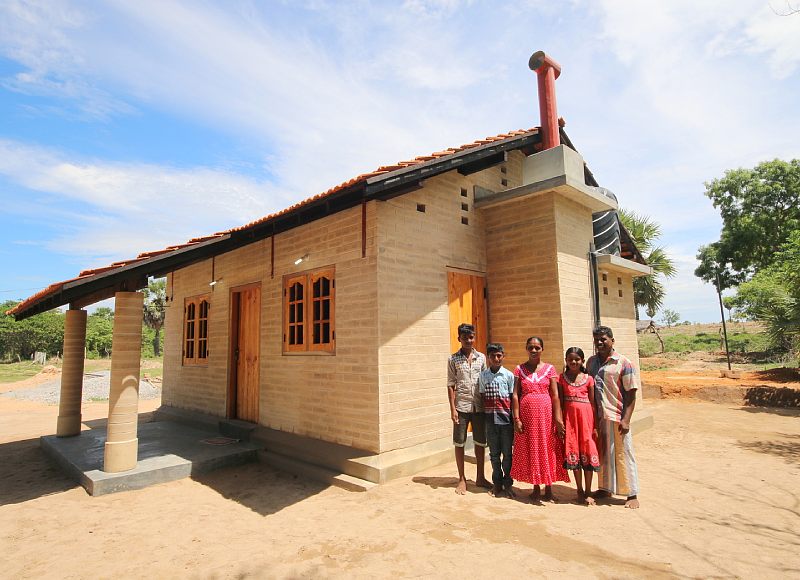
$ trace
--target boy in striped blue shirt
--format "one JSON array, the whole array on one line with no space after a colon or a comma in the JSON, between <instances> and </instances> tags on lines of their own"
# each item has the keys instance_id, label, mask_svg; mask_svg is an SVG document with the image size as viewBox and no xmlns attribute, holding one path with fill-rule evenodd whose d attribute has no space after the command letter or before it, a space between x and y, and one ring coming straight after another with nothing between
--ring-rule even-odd
<instances>
[{"instance_id":1,"label":"boy in striped blue shirt","mask_svg":"<svg viewBox=\"0 0 800 580\"><path fill-rule=\"evenodd\" d=\"M504 355L504 347L498 343L491 343L487 345L488 368L482 371L479 376L479 391L483 398L487 441L489 445L493 487L490 493L496 497L513 497L511 472L514 434L513 423L511 419L511 400L515 380L513 374L502 366Z\"/></svg>"}]
</instances>

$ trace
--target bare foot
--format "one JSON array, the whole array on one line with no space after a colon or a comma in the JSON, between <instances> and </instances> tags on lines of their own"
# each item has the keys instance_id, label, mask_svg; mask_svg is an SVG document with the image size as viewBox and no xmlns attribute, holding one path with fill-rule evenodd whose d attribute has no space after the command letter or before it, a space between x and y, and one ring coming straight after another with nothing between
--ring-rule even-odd
<instances>
[{"instance_id":1,"label":"bare foot","mask_svg":"<svg viewBox=\"0 0 800 580\"><path fill-rule=\"evenodd\" d=\"M505 488L505 492L507 497L512 499L516 498L516 495L514 491L512 486L509 486Z\"/></svg>"},{"instance_id":2,"label":"bare foot","mask_svg":"<svg viewBox=\"0 0 800 580\"><path fill-rule=\"evenodd\" d=\"M594 498L590 495L588 496L587 496L583 499L584 503L588 506L595 506L596 502Z\"/></svg>"},{"instance_id":3,"label":"bare foot","mask_svg":"<svg viewBox=\"0 0 800 580\"><path fill-rule=\"evenodd\" d=\"M489 481L484 478L486 477L479 477L481 478L476 478L476 485L484 488L491 489L492 485Z\"/></svg>"},{"instance_id":4,"label":"bare foot","mask_svg":"<svg viewBox=\"0 0 800 580\"><path fill-rule=\"evenodd\" d=\"M530 500L534 502L538 502L540 499L540 488L536 485L529 496Z\"/></svg>"},{"instance_id":5,"label":"bare foot","mask_svg":"<svg viewBox=\"0 0 800 580\"><path fill-rule=\"evenodd\" d=\"M629 498L625 503L625 508L634 509L638 509L640 506L639 502L637 498Z\"/></svg>"},{"instance_id":6,"label":"bare foot","mask_svg":"<svg viewBox=\"0 0 800 580\"><path fill-rule=\"evenodd\" d=\"M503 490L501 486L499 485L494 485L491 490L490 489L488 493L493 496L497 498L498 497L502 497L505 495Z\"/></svg>"},{"instance_id":7,"label":"bare foot","mask_svg":"<svg viewBox=\"0 0 800 580\"><path fill-rule=\"evenodd\" d=\"M545 492L543 497L543 501L556 503L552 492L552 488L549 486L545 486Z\"/></svg>"},{"instance_id":8,"label":"bare foot","mask_svg":"<svg viewBox=\"0 0 800 580\"><path fill-rule=\"evenodd\" d=\"M460 479L455 490L455 493L461 495L465 495L466 493L466 489L467 485L465 479Z\"/></svg>"}]
</instances>

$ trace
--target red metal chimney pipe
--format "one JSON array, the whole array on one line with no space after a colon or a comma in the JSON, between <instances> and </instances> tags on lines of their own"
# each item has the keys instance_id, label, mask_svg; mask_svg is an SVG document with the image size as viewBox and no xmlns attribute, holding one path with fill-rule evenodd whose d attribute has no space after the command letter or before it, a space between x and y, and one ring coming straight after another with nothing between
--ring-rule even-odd
<instances>
[{"instance_id":1,"label":"red metal chimney pipe","mask_svg":"<svg viewBox=\"0 0 800 580\"><path fill-rule=\"evenodd\" d=\"M560 145L559 129L555 90L555 80L560 75L561 67L558 63L542 51L537 51L529 58L529 68L537 73L539 103L542 144L544 150Z\"/></svg>"}]
</instances>

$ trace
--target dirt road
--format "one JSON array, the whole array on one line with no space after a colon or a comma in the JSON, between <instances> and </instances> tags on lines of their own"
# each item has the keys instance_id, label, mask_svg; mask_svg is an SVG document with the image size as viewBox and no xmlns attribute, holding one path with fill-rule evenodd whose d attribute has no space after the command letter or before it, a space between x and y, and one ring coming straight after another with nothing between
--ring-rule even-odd
<instances>
[{"instance_id":1,"label":"dirt road","mask_svg":"<svg viewBox=\"0 0 800 580\"><path fill-rule=\"evenodd\" d=\"M38 449L37 436L53 432L58 408L25 401L0 398L0 578L160 577L165 578L407 577L460 578L488 574L513 577L741 577L782 578L800 576L800 415L796 410L747 409L687 400L644 401L655 416L655 427L636 437L642 486L640 511L625 510L619 501L591 508L570 503L575 489L565 485L554 486L560 503L537 506L521 501L494 498L472 487L465 497L454 494L454 466L446 465L359 494L325 487L255 464L135 491L92 498L61 474ZM84 420L105 418L106 403L84 404ZM158 401L145 401L139 410L150 411Z\"/></svg>"}]
</instances>

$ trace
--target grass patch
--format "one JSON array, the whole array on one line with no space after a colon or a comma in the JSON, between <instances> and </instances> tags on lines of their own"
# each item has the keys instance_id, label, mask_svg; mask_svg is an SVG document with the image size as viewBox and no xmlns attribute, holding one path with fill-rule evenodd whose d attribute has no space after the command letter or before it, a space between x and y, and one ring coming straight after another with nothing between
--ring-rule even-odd
<instances>
[{"instance_id":1,"label":"grass patch","mask_svg":"<svg viewBox=\"0 0 800 580\"><path fill-rule=\"evenodd\" d=\"M653 371L666 370L674 366L669 364L664 361L660 361L656 362L642 362L640 366L640 370L645 371Z\"/></svg>"},{"instance_id":2,"label":"grass patch","mask_svg":"<svg viewBox=\"0 0 800 580\"><path fill-rule=\"evenodd\" d=\"M141 369L141 375L143 376L145 375L151 378L158 378L163 377L163 366L160 367L146 368Z\"/></svg>"},{"instance_id":3,"label":"grass patch","mask_svg":"<svg viewBox=\"0 0 800 580\"><path fill-rule=\"evenodd\" d=\"M111 366L111 358L99 358L97 359L86 359L84 362L84 372L92 372L104 370L110 370Z\"/></svg>"},{"instance_id":4,"label":"grass patch","mask_svg":"<svg viewBox=\"0 0 800 580\"><path fill-rule=\"evenodd\" d=\"M659 332L664 342L664 353L680 353L684 354L694 352L724 352L724 345L719 325L683 325L675 327L659 329ZM728 343L731 353L747 354L764 352L768 350L768 339L765 333L758 327L751 327L738 324L729 325L728 332ZM661 345L655 335L651 333L639 334L639 352L641 357L649 357L661 353Z\"/></svg>"},{"instance_id":5,"label":"grass patch","mask_svg":"<svg viewBox=\"0 0 800 580\"><path fill-rule=\"evenodd\" d=\"M28 361L0 364L0 383L10 383L20 381L36 375L43 369L42 365Z\"/></svg>"}]
</instances>

